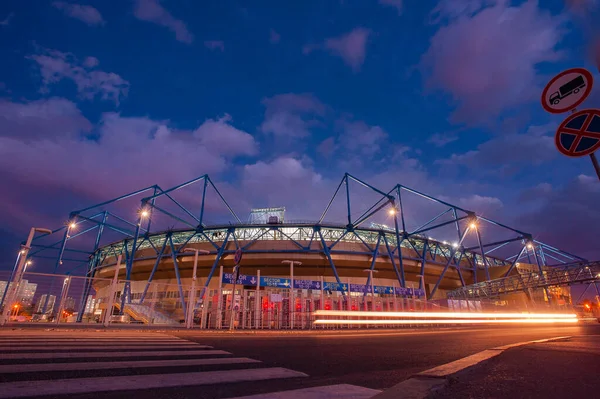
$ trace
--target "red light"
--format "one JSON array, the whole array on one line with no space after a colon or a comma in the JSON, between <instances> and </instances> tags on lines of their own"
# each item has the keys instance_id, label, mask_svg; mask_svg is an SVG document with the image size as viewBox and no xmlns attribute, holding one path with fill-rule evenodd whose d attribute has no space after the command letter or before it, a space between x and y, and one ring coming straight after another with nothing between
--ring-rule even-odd
<instances>
[{"instance_id":1,"label":"red light","mask_svg":"<svg viewBox=\"0 0 600 399\"><path fill-rule=\"evenodd\" d=\"M351 310L357 310L357 307L354 305L352 305Z\"/></svg>"},{"instance_id":2,"label":"red light","mask_svg":"<svg viewBox=\"0 0 600 399\"><path fill-rule=\"evenodd\" d=\"M301 310L301 304L297 303L299 304L296 304L296 310Z\"/></svg>"},{"instance_id":3,"label":"red light","mask_svg":"<svg viewBox=\"0 0 600 399\"><path fill-rule=\"evenodd\" d=\"M330 310L331 308L329 304L326 304L325 306L325 310Z\"/></svg>"}]
</instances>

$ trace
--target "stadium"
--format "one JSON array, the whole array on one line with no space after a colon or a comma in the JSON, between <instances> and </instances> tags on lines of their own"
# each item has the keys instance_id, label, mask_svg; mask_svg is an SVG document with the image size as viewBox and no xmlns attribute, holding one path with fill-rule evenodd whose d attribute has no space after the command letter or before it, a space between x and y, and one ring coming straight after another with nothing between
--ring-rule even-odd
<instances>
[{"instance_id":1,"label":"stadium","mask_svg":"<svg viewBox=\"0 0 600 399\"><path fill-rule=\"evenodd\" d=\"M72 321L82 322L96 320L174 325L188 323L205 328L310 328L313 313L318 310L375 311L410 311L448 308L456 311L494 307L522 309L538 304L565 306L571 303L569 287L547 287L499 296L484 295L476 300L449 299L453 292L487 282L531 273L542 275L555 266L586 260L533 239L531 235L444 201L399 184L388 190L381 190L349 174L345 174L321 214L312 221L287 221L285 207L252 209L247 221L241 221L207 174L166 190L154 185L72 213L67 223L52 232L64 234L61 241L41 244L44 236L34 238L28 258L43 257L55 261L55 274L69 262L85 266L85 275L80 278L79 307ZM121 202L140 200L135 219L129 220L116 214ZM192 210L174 197L176 193L191 187L199 189L190 204L199 208ZM224 210L234 219L226 223L206 223L208 213ZM214 201L209 199L209 191L213 193ZM421 206L423 202L434 209Z\"/></svg>"}]
</instances>

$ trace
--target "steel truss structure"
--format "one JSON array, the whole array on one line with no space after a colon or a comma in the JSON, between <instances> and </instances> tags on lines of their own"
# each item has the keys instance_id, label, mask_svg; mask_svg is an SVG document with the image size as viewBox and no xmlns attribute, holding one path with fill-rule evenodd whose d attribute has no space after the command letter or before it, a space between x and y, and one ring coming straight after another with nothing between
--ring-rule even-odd
<instances>
[{"instance_id":1,"label":"steel truss structure","mask_svg":"<svg viewBox=\"0 0 600 399\"><path fill-rule=\"evenodd\" d=\"M504 294L506 294L553 286L570 285L589 282L594 282L600 280L600 262L578 262L578 263L556 266L549 268L545 268L541 274L533 272L510 276L505 278L492 280L466 286L448 293L448 298L458 299L496 298Z\"/></svg>"},{"instance_id":2,"label":"steel truss structure","mask_svg":"<svg viewBox=\"0 0 600 399\"><path fill-rule=\"evenodd\" d=\"M553 263L564 264L584 259L535 240L531 235L400 184L387 191L383 191L346 172L320 218L311 222L287 222L275 225L260 225L242 222L208 176L204 175L168 189L153 185L71 213L67 223L52 232L62 234L62 240L43 246L36 238L29 256L54 260L54 274L63 263L74 264L68 274L86 265L85 275L91 279L107 258L120 255L124 260L127 275L121 306L131 301L130 279L134 262L143 259L139 254L140 249L153 248L155 263L147 283L150 284L161 260L170 257L173 262L182 308L186 308L177 258L187 244L202 242L209 243L215 259L197 303L204 298L208 285L224 255L232 254L239 248L246 252L269 252L254 250L253 245L260 240L289 240L296 248L289 252L320 253L326 258L338 283L342 285L332 254L346 253L336 247L341 242L361 243L363 250L351 252L371 257L370 270L374 269L376 261L379 257L389 258L400 287L407 287L403 261L410 259L420 263L422 276L427 262L444 267L428 297L433 298L449 268L455 268L464 287L463 270L472 271L474 280L477 284L477 271L482 272L486 280L490 279L490 267L507 266L507 277L521 259L526 258L543 273L542 268ZM417 228L409 228L410 209L404 201L407 195L442 207L442 212ZM233 218L229 224L208 226L204 223L207 190L211 190ZM127 199L141 198L136 219L119 216L105 209ZM190 210L174 198L175 193L193 185L199 186L202 194L197 201L198 209ZM337 197L343 198L346 221L343 225L328 223L326 219ZM351 203L351 196L357 189L364 190L376 199L364 212ZM150 232L155 215L161 215L183 227L154 233ZM451 243L430 238L426 235L445 227L453 229L456 240ZM70 248L69 244L74 238L94 232L95 236L86 250ZM364 227L374 216L386 211L393 219L393 227L374 224ZM486 225L495 226L511 236L501 240L492 235L483 234ZM516 254L509 257L492 256L492 253L516 243ZM122 239L107 245L102 240L107 231L118 234ZM401 248L413 249L415 256L402 255ZM149 285L141 296L143 301ZM88 286L82 298L87 298ZM472 241L473 245L467 245L467 239Z\"/></svg>"}]
</instances>

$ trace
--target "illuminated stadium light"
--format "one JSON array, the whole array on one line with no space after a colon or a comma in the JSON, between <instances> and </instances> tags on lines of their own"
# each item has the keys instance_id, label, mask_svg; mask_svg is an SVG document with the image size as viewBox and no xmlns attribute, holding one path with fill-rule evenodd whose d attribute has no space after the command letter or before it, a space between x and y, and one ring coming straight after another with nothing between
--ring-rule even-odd
<instances>
[{"instance_id":1,"label":"illuminated stadium light","mask_svg":"<svg viewBox=\"0 0 600 399\"><path fill-rule=\"evenodd\" d=\"M76 224L75 222L71 222L69 225L69 228L72 229L76 228Z\"/></svg>"},{"instance_id":2,"label":"illuminated stadium light","mask_svg":"<svg viewBox=\"0 0 600 399\"><path fill-rule=\"evenodd\" d=\"M458 248L459 244L457 242L453 242L452 245L454 248Z\"/></svg>"},{"instance_id":3,"label":"illuminated stadium light","mask_svg":"<svg viewBox=\"0 0 600 399\"><path fill-rule=\"evenodd\" d=\"M395 208L391 208L388 212L390 216L391 214L392 216L396 214L396 212Z\"/></svg>"},{"instance_id":4,"label":"illuminated stadium light","mask_svg":"<svg viewBox=\"0 0 600 399\"><path fill-rule=\"evenodd\" d=\"M140 212L140 216L143 218L145 218L149 216L149 212L145 209L144 209Z\"/></svg>"},{"instance_id":5,"label":"illuminated stadium light","mask_svg":"<svg viewBox=\"0 0 600 399\"><path fill-rule=\"evenodd\" d=\"M473 222L469 224L470 229L476 229L477 227L476 223Z\"/></svg>"}]
</instances>

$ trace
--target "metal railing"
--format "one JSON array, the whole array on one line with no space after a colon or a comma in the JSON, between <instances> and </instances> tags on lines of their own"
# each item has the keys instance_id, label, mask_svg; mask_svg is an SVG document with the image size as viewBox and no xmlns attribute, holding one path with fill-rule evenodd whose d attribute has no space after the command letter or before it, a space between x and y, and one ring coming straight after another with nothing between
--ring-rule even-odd
<instances>
[{"instance_id":1,"label":"metal railing","mask_svg":"<svg viewBox=\"0 0 600 399\"><path fill-rule=\"evenodd\" d=\"M447 294L448 298L459 299L492 298L511 293L536 289L554 286L561 286L600 280L600 261L594 262L581 262L560 266L544 267L543 273L530 272L475 284L469 285L452 291Z\"/></svg>"}]
</instances>

